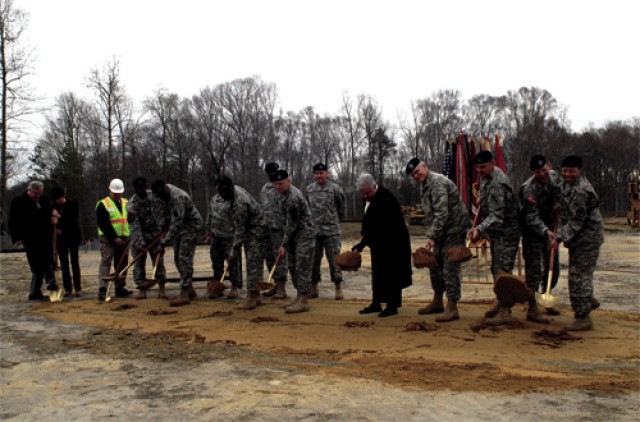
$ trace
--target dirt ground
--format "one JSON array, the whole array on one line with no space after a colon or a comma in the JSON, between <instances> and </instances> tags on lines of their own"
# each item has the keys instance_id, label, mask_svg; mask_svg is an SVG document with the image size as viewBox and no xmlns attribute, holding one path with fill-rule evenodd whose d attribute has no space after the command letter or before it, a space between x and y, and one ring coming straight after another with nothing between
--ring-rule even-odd
<instances>
[{"instance_id":1,"label":"dirt ground","mask_svg":"<svg viewBox=\"0 0 640 422\"><path fill-rule=\"evenodd\" d=\"M288 315L281 309L282 301L267 300L253 312L236 310L232 299L205 299L205 283L195 284L200 298L185 307L172 308L152 290L148 300L116 299L112 303L97 302L97 251L81 253L84 287L83 298L66 299L63 303L26 303L29 274L24 254L0 254L0 354L0 419L96 420L108 417L161 420L188 416L202 421L226 417L248 420L427 420L439 416L449 420L536 420L552 418L559 420L635 420L640 410L640 260L640 232L631 230L622 219L607 220L607 231L595 277L596 295L603 305L592 314L596 330L569 334L562 328L573 320L566 284L566 250L561 253L562 280L554 294L560 296L562 313L547 326L524 321L524 305L513 308L518 321L510 326L493 328L484 325L482 316L494 297L484 254L466 264L463 271L463 300L460 306L461 320L437 324L432 317L416 313L432 295L427 271L414 269L414 285L404 292L405 303L397 316L385 318L357 313L371 298L369 257L366 251L360 271L345 273L345 301L335 301L325 265L320 299L311 300L311 313ZM207 246L197 248L195 275L210 275ZM357 241L358 224L343 225L343 250ZM425 242L420 226L411 226L414 250ZM168 262L169 277L177 276L172 263ZM168 290L172 296L179 290L173 283ZM295 294L289 283L288 294Z\"/></svg>"}]
</instances>

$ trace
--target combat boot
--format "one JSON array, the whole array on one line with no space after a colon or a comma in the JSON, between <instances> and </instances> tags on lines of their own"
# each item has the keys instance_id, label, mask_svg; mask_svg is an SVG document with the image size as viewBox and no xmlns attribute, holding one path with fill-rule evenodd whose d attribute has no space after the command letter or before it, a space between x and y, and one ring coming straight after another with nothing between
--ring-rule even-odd
<instances>
[{"instance_id":1,"label":"combat boot","mask_svg":"<svg viewBox=\"0 0 640 422\"><path fill-rule=\"evenodd\" d=\"M449 300L447 304L446 310L444 314L436 317L435 322L448 322L460 319L459 318L459 313L457 307L457 301Z\"/></svg>"},{"instance_id":2,"label":"combat boot","mask_svg":"<svg viewBox=\"0 0 640 422\"><path fill-rule=\"evenodd\" d=\"M136 297L137 300L140 300L147 299L146 290L147 289L140 289L137 296Z\"/></svg>"},{"instance_id":3,"label":"combat boot","mask_svg":"<svg viewBox=\"0 0 640 422\"><path fill-rule=\"evenodd\" d=\"M314 299L319 297L319 288L318 283L313 283L312 286L312 291L308 296L308 298Z\"/></svg>"},{"instance_id":4,"label":"combat boot","mask_svg":"<svg viewBox=\"0 0 640 422\"><path fill-rule=\"evenodd\" d=\"M594 310L599 308L600 307L600 303L598 299L594 297L591 297L591 310Z\"/></svg>"},{"instance_id":5,"label":"combat boot","mask_svg":"<svg viewBox=\"0 0 640 422\"><path fill-rule=\"evenodd\" d=\"M263 292L262 291L262 295L266 297L270 297L276 295L277 291L277 287L278 282L276 282L276 284L274 286L267 290Z\"/></svg>"},{"instance_id":6,"label":"combat boot","mask_svg":"<svg viewBox=\"0 0 640 422\"><path fill-rule=\"evenodd\" d=\"M566 330L571 331L587 331L593 329L593 324L591 319L589 315L582 317L576 317L574 322L570 325L565 327Z\"/></svg>"},{"instance_id":7,"label":"combat boot","mask_svg":"<svg viewBox=\"0 0 640 422\"><path fill-rule=\"evenodd\" d=\"M500 304L498 303L492 308L484 313L486 318L492 318L499 314L500 308Z\"/></svg>"},{"instance_id":8,"label":"combat boot","mask_svg":"<svg viewBox=\"0 0 640 422\"><path fill-rule=\"evenodd\" d=\"M276 293L273 295L274 299L284 299L288 298L288 296L286 292L285 281L278 281L276 284L275 289L276 287Z\"/></svg>"},{"instance_id":9,"label":"combat boot","mask_svg":"<svg viewBox=\"0 0 640 422\"><path fill-rule=\"evenodd\" d=\"M239 294L238 289L236 286L232 286L228 294L227 295L227 299L235 299L239 298Z\"/></svg>"},{"instance_id":10,"label":"combat boot","mask_svg":"<svg viewBox=\"0 0 640 422\"><path fill-rule=\"evenodd\" d=\"M189 286L188 291L190 300L194 300L197 298L197 294L194 288L192 282Z\"/></svg>"},{"instance_id":11,"label":"combat boot","mask_svg":"<svg viewBox=\"0 0 640 422\"><path fill-rule=\"evenodd\" d=\"M434 293L434 295L431 303L430 303L425 307L418 310L419 315L424 315L438 313L444 313L443 294Z\"/></svg>"},{"instance_id":12,"label":"combat boot","mask_svg":"<svg viewBox=\"0 0 640 422\"><path fill-rule=\"evenodd\" d=\"M546 324L551 323L549 319L543 316L538 307L536 302L534 301L529 302L529 304L526 315L526 320L538 323Z\"/></svg>"},{"instance_id":13,"label":"combat boot","mask_svg":"<svg viewBox=\"0 0 640 422\"><path fill-rule=\"evenodd\" d=\"M297 297L294 303L284 309L286 313L295 313L308 312L310 309L308 303L308 299L309 295L302 293L298 293Z\"/></svg>"},{"instance_id":14,"label":"combat boot","mask_svg":"<svg viewBox=\"0 0 640 422\"><path fill-rule=\"evenodd\" d=\"M158 285L158 299L168 299L168 296L166 295L165 288L165 282L159 282Z\"/></svg>"},{"instance_id":15,"label":"combat boot","mask_svg":"<svg viewBox=\"0 0 640 422\"><path fill-rule=\"evenodd\" d=\"M182 288L180 294L175 298L169 302L169 305L173 307L182 306L190 303L191 299L190 298L189 289L187 288Z\"/></svg>"},{"instance_id":16,"label":"combat boot","mask_svg":"<svg viewBox=\"0 0 640 422\"><path fill-rule=\"evenodd\" d=\"M506 325L513 321L511 314L511 308L505 307L498 304L498 311L495 317L486 320L485 323L486 325L493 326Z\"/></svg>"},{"instance_id":17,"label":"combat boot","mask_svg":"<svg viewBox=\"0 0 640 422\"><path fill-rule=\"evenodd\" d=\"M248 291L246 298L240 303L236 305L236 309L245 310L254 310L257 306L261 304L260 297L260 293L256 290L252 291Z\"/></svg>"},{"instance_id":18,"label":"combat boot","mask_svg":"<svg viewBox=\"0 0 640 422\"><path fill-rule=\"evenodd\" d=\"M342 282L338 282L336 283L335 284L335 300L343 300L344 298L344 294L342 288L343 283Z\"/></svg>"}]
</instances>

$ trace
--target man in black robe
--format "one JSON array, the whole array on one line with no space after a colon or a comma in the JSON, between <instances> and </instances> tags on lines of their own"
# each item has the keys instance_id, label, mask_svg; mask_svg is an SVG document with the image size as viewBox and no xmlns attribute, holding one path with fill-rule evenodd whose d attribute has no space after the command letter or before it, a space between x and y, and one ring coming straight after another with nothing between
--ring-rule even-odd
<instances>
[{"instance_id":1,"label":"man in black robe","mask_svg":"<svg viewBox=\"0 0 640 422\"><path fill-rule=\"evenodd\" d=\"M387 317L398 313L398 308L402 306L402 289L409 287L412 283L411 248L409 235L399 203L392 193L383 187L377 185L373 177L365 173L358 178L356 186L366 203L361 233L362 240L351 249L361 251L367 246L371 249L372 287L373 295L371 304L359 312L362 314L379 312L379 317ZM383 311L380 303L387 303Z\"/></svg>"}]
</instances>

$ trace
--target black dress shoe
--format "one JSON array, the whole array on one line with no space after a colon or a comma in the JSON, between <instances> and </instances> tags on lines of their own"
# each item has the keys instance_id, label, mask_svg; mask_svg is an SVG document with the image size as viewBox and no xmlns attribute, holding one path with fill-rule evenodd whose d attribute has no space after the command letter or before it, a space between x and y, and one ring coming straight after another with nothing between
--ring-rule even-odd
<instances>
[{"instance_id":1,"label":"black dress shoe","mask_svg":"<svg viewBox=\"0 0 640 422\"><path fill-rule=\"evenodd\" d=\"M395 315L399 312L398 311L396 307L391 307L387 306L382 312L380 312L378 316L381 317L388 317L394 315Z\"/></svg>"},{"instance_id":2,"label":"black dress shoe","mask_svg":"<svg viewBox=\"0 0 640 422\"><path fill-rule=\"evenodd\" d=\"M368 306L364 308L359 311L360 314L367 314L379 312L382 310L381 306L378 304L373 304L373 303Z\"/></svg>"},{"instance_id":3,"label":"black dress shoe","mask_svg":"<svg viewBox=\"0 0 640 422\"><path fill-rule=\"evenodd\" d=\"M29 294L28 299L28 300L33 301L40 301L45 299L48 297L44 296L41 292L39 292L35 294Z\"/></svg>"},{"instance_id":4,"label":"black dress shoe","mask_svg":"<svg viewBox=\"0 0 640 422\"><path fill-rule=\"evenodd\" d=\"M123 287L121 288L116 288L116 297L121 298L129 296L133 294L133 291L127 289Z\"/></svg>"}]
</instances>

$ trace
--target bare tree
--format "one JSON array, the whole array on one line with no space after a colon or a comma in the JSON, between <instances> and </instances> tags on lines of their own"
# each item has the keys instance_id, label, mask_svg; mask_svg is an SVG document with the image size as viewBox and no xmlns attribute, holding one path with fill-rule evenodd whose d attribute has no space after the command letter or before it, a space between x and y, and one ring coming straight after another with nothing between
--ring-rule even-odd
<instances>
[{"instance_id":1,"label":"bare tree","mask_svg":"<svg viewBox=\"0 0 640 422\"><path fill-rule=\"evenodd\" d=\"M4 209L5 205L8 181L11 167L9 162L15 158L9 151L9 143L17 140L13 137L22 133L25 117L36 112L33 107L34 97L27 80L32 74L31 66L34 59L33 50L26 48L22 41L22 35L28 24L28 16L23 10L13 7L13 0L0 0L0 114L0 129L1 145L0 168L0 208Z\"/></svg>"}]
</instances>

